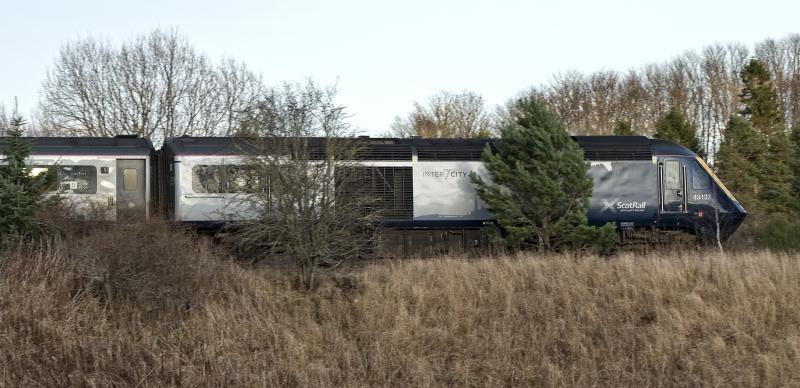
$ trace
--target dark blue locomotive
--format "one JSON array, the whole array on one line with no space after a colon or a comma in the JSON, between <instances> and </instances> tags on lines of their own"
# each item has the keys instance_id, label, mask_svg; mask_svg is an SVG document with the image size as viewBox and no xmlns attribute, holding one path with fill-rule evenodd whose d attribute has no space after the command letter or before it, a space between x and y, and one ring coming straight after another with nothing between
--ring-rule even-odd
<instances>
[{"instance_id":1,"label":"dark blue locomotive","mask_svg":"<svg viewBox=\"0 0 800 388\"><path fill-rule=\"evenodd\" d=\"M589 173L594 183L588 214L589 222L595 226L614 221L620 229L622 240L634 238L658 239L671 238L671 231L684 232L684 237L695 238L707 242L727 239L743 221L747 212L699 156L686 148L668 141L643 137L588 136L575 138L583 150L591 165ZM641 231L650 231L649 236Z\"/></svg>"}]
</instances>

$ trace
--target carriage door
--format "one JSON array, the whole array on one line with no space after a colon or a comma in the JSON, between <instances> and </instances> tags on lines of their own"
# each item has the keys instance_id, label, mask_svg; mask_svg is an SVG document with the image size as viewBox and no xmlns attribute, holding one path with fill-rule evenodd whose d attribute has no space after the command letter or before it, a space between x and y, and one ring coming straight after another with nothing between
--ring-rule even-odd
<instances>
[{"instance_id":1,"label":"carriage door","mask_svg":"<svg viewBox=\"0 0 800 388\"><path fill-rule=\"evenodd\" d=\"M686 211L687 206L686 168L680 159L674 158L664 158L659 164L659 179L662 192L661 213L682 213Z\"/></svg>"},{"instance_id":2,"label":"carriage door","mask_svg":"<svg viewBox=\"0 0 800 388\"><path fill-rule=\"evenodd\" d=\"M116 163L117 177L116 181L117 199L116 209L118 221L142 221L146 219L146 184L145 179L146 175L145 164L145 160L141 159L132 160L126 159L118 159Z\"/></svg>"}]
</instances>

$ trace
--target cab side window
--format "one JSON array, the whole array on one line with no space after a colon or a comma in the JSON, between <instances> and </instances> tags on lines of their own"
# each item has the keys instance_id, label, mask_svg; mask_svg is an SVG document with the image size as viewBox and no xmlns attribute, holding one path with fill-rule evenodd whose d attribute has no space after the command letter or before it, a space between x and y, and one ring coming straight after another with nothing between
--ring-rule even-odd
<instances>
[{"instance_id":1,"label":"cab side window","mask_svg":"<svg viewBox=\"0 0 800 388\"><path fill-rule=\"evenodd\" d=\"M701 167L694 163L691 170L692 171L691 175L692 183L692 189L697 190L709 190L711 187L711 179L705 171Z\"/></svg>"}]
</instances>

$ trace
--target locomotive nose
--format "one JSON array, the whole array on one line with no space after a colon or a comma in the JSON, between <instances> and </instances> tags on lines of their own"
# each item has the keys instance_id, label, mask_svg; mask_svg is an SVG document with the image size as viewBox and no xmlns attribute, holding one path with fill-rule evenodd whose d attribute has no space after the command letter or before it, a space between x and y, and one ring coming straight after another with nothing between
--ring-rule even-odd
<instances>
[{"instance_id":1,"label":"locomotive nose","mask_svg":"<svg viewBox=\"0 0 800 388\"><path fill-rule=\"evenodd\" d=\"M742 224L748 213L742 205L737 202L734 202L734 208L729 211L722 212L719 216L719 227L720 239L723 241L727 240L737 229Z\"/></svg>"}]
</instances>

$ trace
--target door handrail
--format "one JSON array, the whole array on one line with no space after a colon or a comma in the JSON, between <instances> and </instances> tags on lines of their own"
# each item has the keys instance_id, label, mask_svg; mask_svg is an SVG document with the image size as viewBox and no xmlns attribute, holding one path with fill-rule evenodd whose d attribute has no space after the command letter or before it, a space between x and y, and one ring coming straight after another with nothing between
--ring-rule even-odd
<instances>
[{"instance_id":1,"label":"door handrail","mask_svg":"<svg viewBox=\"0 0 800 388\"><path fill-rule=\"evenodd\" d=\"M663 213L664 211L664 193L663 172L664 166L663 162L658 162L658 178L659 196L658 194L659 200L660 212Z\"/></svg>"},{"instance_id":2,"label":"door handrail","mask_svg":"<svg viewBox=\"0 0 800 388\"><path fill-rule=\"evenodd\" d=\"M688 196L689 198L688 189L688 183L687 168L685 164L682 165L683 189L683 213L688 213Z\"/></svg>"}]
</instances>

